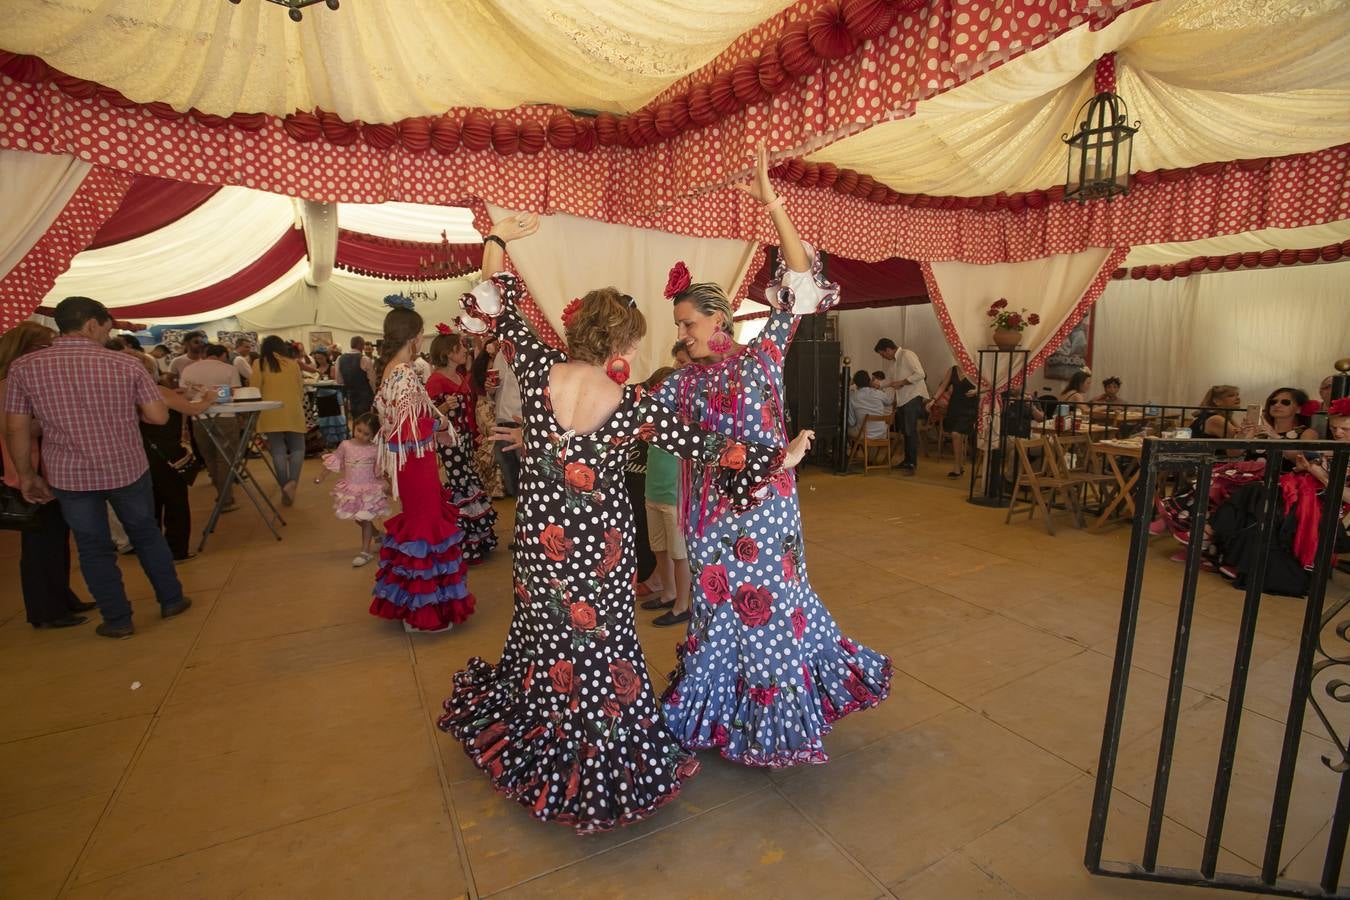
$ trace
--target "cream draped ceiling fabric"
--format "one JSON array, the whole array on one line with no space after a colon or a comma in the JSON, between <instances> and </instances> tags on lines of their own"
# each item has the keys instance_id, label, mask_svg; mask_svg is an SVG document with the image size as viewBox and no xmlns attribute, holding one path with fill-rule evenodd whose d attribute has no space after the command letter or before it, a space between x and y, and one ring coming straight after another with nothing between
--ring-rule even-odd
<instances>
[{"instance_id":1,"label":"cream draped ceiling fabric","mask_svg":"<svg viewBox=\"0 0 1350 900\"><path fill-rule=\"evenodd\" d=\"M452 107L510 108L527 102L620 111L638 108L668 85L710 61L734 39L788 5L787 0L647 0L477 0L471 3L442 0L351 0L333 12L321 4L305 9L302 23L291 22L283 8L263 0L244 0L238 5L218 0L16 0L8 4L3 49L37 55L65 73L111 86L137 102L163 101L183 112L192 106L206 113L261 112L278 116L319 107L354 121L393 122L406 117L438 114Z\"/></svg>"},{"instance_id":2,"label":"cream draped ceiling fabric","mask_svg":"<svg viewBox=\"0 0 1350 900\"><path fill-rule=\"evenodd\" d=\"M202 289L221 282L256 261L298 222L292 199L283 196L237 187L225 187L196 209L176 221L149 234L99 249L83 251L75 256L69 269L58 278L43 303L53 305L63 297L75 295L97 298L111 309L139 304Z\"/></svg>"},{"instance_id":3,"label":"cream draped ceiling fabric","mask_svg":"<svg viewBox=\"0 0 1350 900\"><path fill-rule=\"evenodd\" d=\"M1099 32L1082 27L942 95L918 104L914 116L877 126L836 143L809 157L869 174L898 192L973 196L1040 189L1064 182L1067 153L1060 136L1076 131L1076 113L1093 91L1093 62L1107 51L1117 51L1117 93L1127 101L1131 119L1143 122L1134 142L1133 171L1186 167L1216 161L1302 153L1350 142L1350 53L1345 50L1350 29L1350 4L1342 0L1307 0L1297 3L1243 0L1160 0L1123 14Z\"/></svg>"},{"instance_id":4,"label":"cream draped ceiling fabric","mask_svg":"<svg viewBox=\"0 0 1350 900\"><path fill-rule=\"evenodd\" d=\"M483 238L474 227L472 210L461 207L447 207L401 202L388 202L380 204L363 204L343 203L338 206L338 226L345 230L399 240L433 243L440 241L443 231L449 243L477 243Z\"/></svg>"},{"instance_id":5,"label":"cream draped ceiling fabric","mask_svg":"<svg viewBox=\"0 0 1350 900\"><path fill-rule=\"evenodd\" d=\"M1173 264L1199 256L1223 256L1254 251L1319 248L1350 239L1350 220L1342 220L1319 225L1290 229L1270 228L1196 241L1134 246L1122 265L1126 267L1155 264L1160 265ZM1347 331L1350 331L1350 312L1347 312Z\"/></svg>"},{"instance_id":6,"label":"cream draped ceiling fabric","mask_svg":"<svg viewBox=\"0 0 1350 900\"><path fill-rule=\"evenodd\" d=\"M757 242L696 238L611 224L564 215L541 216L539 229L534 235L509 244L509 256L533 298L561 335L561 312L568 302L594 289L611 286L634 297L646 320L647 330L634 363L634 375L641 376L672 363L670 350L676 338L672 307L663 295L670 267L682 259L696 280L719 284L733 297L751 263L759 261ZM489 204L488 211L495 222L512 213Z\"/></svg>"},{"instance_id":7,"label":"cream draped ceiling fabric","mask_svg":"<svg viewBox=\"0 0 1350 900\"><path fill-rule=\"evenodd\" d=\"M48 155L0 149L0 209L5 211L0 218L0 279L8 274L23 258L54 222L89 173L92 166L69 155Z\"/></svg>"},{"instance_id":8,"label":"cream draped ceiling fabric","mask_svg":"<svg viewBox=\"0 0 1350 900\"><path fill-rule=\"evenodd\" d=\"M1238 385L1246 403L1259 403L1275 388L1294 385L1314 395L1322 378L1334 372L1333 362L1350 354L1350 313L1347 309L1345 285L1350 264L1338 262L1285 268L1240 270L1201 274L1170 281L1127 280L1111 282L1095 306L1093 366L1097 381L1113 375L1123 378L1122 396L1133 402L1198 403L1211 384Z\"/></svg>"}]
</instances>

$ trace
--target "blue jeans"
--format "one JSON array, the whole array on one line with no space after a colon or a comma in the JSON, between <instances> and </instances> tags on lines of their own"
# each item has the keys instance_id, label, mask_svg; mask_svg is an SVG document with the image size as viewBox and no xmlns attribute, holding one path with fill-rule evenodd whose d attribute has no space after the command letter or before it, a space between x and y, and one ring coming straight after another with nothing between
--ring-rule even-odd
<instances>
[{"instance_id":1,"label":"blue jeans","mask_svg":"<svg viewBox=\"0 0 1350 900\"><path fill-rule=\"evenodd\" d=\"M70 491L52 488L75 539L82 574L105 622L115 626L130 624L132 616L109 527L107 509L109 504L125 528L142 568L151 584L162 608L182 601L183 593L170 550L156 519L151 479L148 469L138 479L120 488L90 491Z\"/></svg>"},{"instance_id":2,"label":"blue jeans","mask_svg":"<svg viewBox=\"0 0 1350 900\"><path fill-rule=\"evenodd\" d=\"M279 485L284 486L289 483L299 481L305 453L305 435L297 432L268 432L266 438Z\"/></svg>"}]
</instances>

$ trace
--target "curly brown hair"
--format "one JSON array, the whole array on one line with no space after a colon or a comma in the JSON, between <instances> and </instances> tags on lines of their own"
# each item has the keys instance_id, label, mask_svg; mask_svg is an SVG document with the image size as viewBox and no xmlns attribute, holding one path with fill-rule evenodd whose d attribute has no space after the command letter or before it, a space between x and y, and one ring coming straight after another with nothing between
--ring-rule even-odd
<instances>
[{"instance_id":1,"label":"curly brown hair","mask_svg":"<svg viewBox=\"0 0 1350 900\"><path fill-rule=\"evenodd\" d=\"M646 333L645 318L630 296L621 293L612 286L588 292L582 299L581 306L571 318L565 329L565 337L571 359L592 364L603 364L617 354L624 353L637 344Z\"/></svg>"},{"instance_id":2,"label":"curly brown hair","mask_svg":"<svg viewBox=\"0 0 1350 900\"><path fill-rule=\"evenodd\" d=\"M428 351L428 357L431 364L438 369L450 365L450 355L458 350L463 342L459 334L449 333L451 334L438 334L433 340Z\"/></svg>"}]
</instances>

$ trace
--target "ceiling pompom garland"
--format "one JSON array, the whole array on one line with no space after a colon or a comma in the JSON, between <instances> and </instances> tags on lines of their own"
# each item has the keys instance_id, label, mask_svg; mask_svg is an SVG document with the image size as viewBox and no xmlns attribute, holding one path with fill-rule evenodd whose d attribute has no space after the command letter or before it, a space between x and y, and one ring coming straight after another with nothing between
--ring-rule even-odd
<instances>
[{"instance_id":1,"label":"ceiling pompom garland","mask_svg":"<svg viewBox=\"0 0 1350 900\"><path fill-rule=\"evenodd\" d=\"M1233 271L1243 268L1268 268L1301 264L1312 264L1350 259L1350 239L1316 248L1292 249L1272 249L1238 252L1224 255L1196 256L1180 263L1139 265L1128 268L1121 267L1114 270L1111 277L1115 280L1170 280L1204 272Z\"/></svg>"}]
</instances>

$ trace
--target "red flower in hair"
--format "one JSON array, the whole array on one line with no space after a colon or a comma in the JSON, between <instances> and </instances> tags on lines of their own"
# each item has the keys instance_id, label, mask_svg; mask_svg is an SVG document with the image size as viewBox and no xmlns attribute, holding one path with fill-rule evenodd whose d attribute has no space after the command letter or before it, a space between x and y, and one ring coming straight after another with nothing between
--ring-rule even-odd
<instances>
[{"instance_id":1,"label":"red flower in hair","mask_svg":"<svg viewBox=\"0 0 1350 900\"><path fill-rule=\"evenodd\" d=\"M684 261L679 261L669 271L667 284L664 293L665 299L673 299L679 294L688 288L692 282L692 277Z\"/></svg>"},{"instance_id":2,"label":"red flower in hair","mask_svg":"<svg viewBox=\"0 0 1350 900\"><path fill-rule=\"evenodd\" d=\"M573 317L580 308L582 303L581 298L575 298L567 304L562 313L562 322L565 329L570 327L570 323Z\"/></svg>"},{"instance_id":3,"label":"red flower in hair","mask_svg":"<svg viewBox=\"0 0 1350 900\"><path fill-rule=\"evenodd\" d=\"M452 330L450 326L443 322L441 323L437 323L436 328L437 332L442 335L447 335L452 334Z\"/></svg>"},{"instance_id":4,"label":"red flower in hair","mask_svg":"<svg viewBox=\"0 0 1350 900\"><path fill-rule=\"evenodd\" d=\"M1335 417L1350 417L1350 397L1345 397L1331 402L1328 406L1328 415Z\"/></svg>"}]
</instances>

